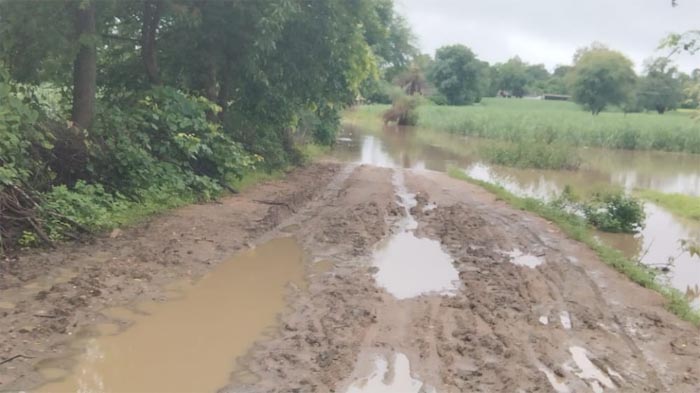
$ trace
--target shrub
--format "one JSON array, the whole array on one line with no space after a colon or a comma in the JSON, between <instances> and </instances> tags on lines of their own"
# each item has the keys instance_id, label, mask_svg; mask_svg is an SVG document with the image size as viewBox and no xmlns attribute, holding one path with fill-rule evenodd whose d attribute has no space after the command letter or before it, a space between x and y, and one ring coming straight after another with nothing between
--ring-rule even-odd
<instances>
[{"instance_id":1,"label":"shrub","mask_svg":"<svg viewBox=\"0 0 700 393\"><path fill-rule=\"evenodd\" d=\"M395 98L391 108L384 112L383 117L385 124L392 122L396 123L397 125L408 126L416 125L418 121L418 114L416 110L418 103L417 97L405 95L400 95Z\"/></svg>"},{"instance_id":2,"label":"shrub","mask_svg":"<svg viewBox=\"0 0 700 393\"><path fill-rule=\"evenodd\" d=\"M643 203L636 199L621 192L614 193L599 193L594 195L592 201L581 203L581 210L589 223L599 229L608 232L613 232L636 233L642 228L645 219L645 215Z\"/></svg>"}]
</instances>

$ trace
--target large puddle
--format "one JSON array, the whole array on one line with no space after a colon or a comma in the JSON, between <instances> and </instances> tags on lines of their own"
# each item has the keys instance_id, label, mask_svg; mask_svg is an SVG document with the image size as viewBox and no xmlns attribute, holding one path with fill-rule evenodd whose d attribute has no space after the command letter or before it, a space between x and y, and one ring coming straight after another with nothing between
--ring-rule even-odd
<instances>
[{"instance_id":1,"label":"large puddle","mask_svg":"<svg viewBox=\"0 0 700 393\"><path fill-rule=\"evenodd\" d=\"M378 284L398 299L405 299L427 294L451 295L459 288L459 274L453 265L451 257L443 251L439 242L435 240L417 237L413 232L417 227L417 223L410 210L417 205L415 195L408 192L404 184L403 174L399 168L394 174L393 181L400 204L404 210L406 216L398 223L399 231L390 237L387 242L374 256L374 263L378 270L374 277Z\"/></svg>"},{"instance_id":2,"label":"large puddle","mask_svg":"<svg viewBox=\"0 0 700 393\"><path fill-rule=\"evenodd\" d=\"M426 129L399 128L367 129L350 126L346 129L349 139L340 142L336 154L340 158L378 166L446 171L449 167L459 167L472 177L499 184L518 195L548 199L562 192L566 185L570 185L579 193L614 185L629 191L636 189L650 189L668 193L681 193L689 195L700 195L700 155L657 152L596 149L579 149L584 164L576 171L537 170L502 167L480 162L476 156L477 149L490 142L473 138L466 138ZM654 204L646 203L647 220L644 230L636 235L599 233L601 239L624 252L627 256L653 266L664 265L672 258L673 263L666 278L672 286L682 291L696 306L700 308L700 257L691 255L683 250L679 241L683 239L700 239L700 223L678 217Z\"/></svg>"},{"instance_id":3,"label":"large puddle","mask_svg":"<svg viewBox=\"0 0 700 393\"><path fill-rule=\"evenodd\" d=\"M120 333L101 328L103 334L75 343L83 349L76 358L68 376L39 388L38 392L56 393L63 392L99 393L104 392L213 392L227 383L231 372L235 369L235 359L245 354L255 340L261 338L267 329L274 327L277 315L283 310L289 282L300 284L303 279L303 254L296 241L291 238L280 238L242 253L218 266L196 283L180 289L178 298L164 302L140 304L135 312L118 308L113 314L129 319L132 325ZM53 364L42 372L46 376L61 375ZM52 363L65 364L72 362L68 359Z\"/></svg>"}]
</instances>

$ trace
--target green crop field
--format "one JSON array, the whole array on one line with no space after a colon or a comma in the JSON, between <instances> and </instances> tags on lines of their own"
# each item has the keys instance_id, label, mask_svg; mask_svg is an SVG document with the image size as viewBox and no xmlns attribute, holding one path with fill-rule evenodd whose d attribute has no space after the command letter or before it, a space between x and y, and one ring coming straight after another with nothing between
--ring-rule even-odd
<instances>
[{"instance_id":1,"label":"green crop field","mask_svg":"<svg viewBox=\"0 0 700 393\"><path fill-rule=\"evenodd\" d=\"M575 146L605 147L616 149L674 151L694 153L700 153L700 119L693 118L692 113L679 111L659 115L655 113L634 113L626 114L619 111L609 111L593 116L572 102L549 101L520 99L486 98L479 104L468 106L449 106L423 105L418 108L418 126L463 135L517 142L523 141L564 144ZM360 107L351 116L360 121L378 118L389 106L373 105Z\"/></svg>"}]
</instances>

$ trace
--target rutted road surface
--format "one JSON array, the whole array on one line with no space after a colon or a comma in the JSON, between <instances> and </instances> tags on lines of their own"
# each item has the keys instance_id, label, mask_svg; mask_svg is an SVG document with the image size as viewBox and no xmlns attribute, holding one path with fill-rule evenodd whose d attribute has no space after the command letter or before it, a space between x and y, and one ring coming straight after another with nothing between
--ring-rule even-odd
<instances>
[{"instance_id":1,"label":"rutted road surface","mask_svg":"<svg viewBox=\"0 0 700 393\"><path fill-rule=\"evenodd\" d=\"M22 353L27 356L0 366L0 390L32 388L41 378L33 369L35 361L66 351L59 343L65 334L103 319L101 307L160 296L163 283L181 277L200 275L235 250L284 236L294 236L306 253L306 286L289 288L288 309L280 317L279 326L238 360L228 384L220 392L564 392L700 392L700 331L664 310L662 297L634 284L599 261L592 251L569 239L548 222L505 205L481 189L439 173L351 165L321 164L297 171L284 181L268 183L221 203L187 207L115 238L98 239L95 244L75 246L63 254L29 255L3 268L3 292L15 309L0 311L0 358ZM21 295L24 281L43 264L76 272L67 285L58 283L37 295ZM102 259L120 256L110 267L84 259L100 250ZM32 316L44 308L62 319ZM134 272L145 272L149 278L133 279Z\"/></svg>"}]
</instances>

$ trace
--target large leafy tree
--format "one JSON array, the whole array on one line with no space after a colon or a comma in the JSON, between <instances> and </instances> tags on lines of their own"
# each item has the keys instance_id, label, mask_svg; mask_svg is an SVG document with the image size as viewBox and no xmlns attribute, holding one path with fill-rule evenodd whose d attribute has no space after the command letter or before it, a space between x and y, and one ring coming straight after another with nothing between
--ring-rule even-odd
<instances>
[{"instance_id":1,"label":"large leafy tree","mask_svg":"<svg viewBox=\"0 0 700 393\"><path fill-rule=\"evenodd\" d=\"M529 82L528 67L518 56L510 59L505 63L495 65L494 68L495 73L493 82L494 86L497 90L506 91L512 95L519 98L524 96L526 92L526 86Z\"/></svg>"},{"instance_id":2,"label":"large leafy tree","mask_svg":"<svg viewBox=\"0 0 700 393\"><path fill-rule=\"evenodd\" d=\"M636 76L633 70L633 63L621 53L595 43L591 47L579 49L574 58L574 68L570 74L572 91L574 100L595 115L599 113L609 105L621 105L629 98L636 81Z\"/></svg>"},{"instance_id":3,"label":"large leafy tree","mask_svg":"<svg viewBox=\"0 0 700 393\"><path fill-rule=\"evenodd\" d=\"M677 68L671 64L670 60L666 58L657 58L649 61L646 65L646 74L640 81L638 89L639 102L645 109L657 111L660 115L669 110L677 108L680 104L683 97L683 86Z\"/></svg>"},{"instance_id":4,"label":"large leafy tree","mask_svg":"<svg viewBox=\"0 0 700 393\"><path fill-rule=\"evenodd\" d=\"M310 139L331 145L339 123L339 112L358 98L361 86L370 80L406 69L415 53L407 23L394 12L392 0L275 0L257 1L223 0L72 0L50 1L0 0L0 142L0 182L0 212L5 208L7 183L27 190L26 195L45 192L56 186L76 187L87 182L114 195L136 197L149 187L206 195L249 168L252 162L275 169L296 162L301 158L297 143ZM32 215L38 202L22 197L14 208ZM34 221L33 230L39 231L43 225ZM5 229L0 224L0 244Z\"/></svg>"},{"instance_id":5,"label":"large leafy tree","mask_svg":"<svg viewBox=\"0 0 700 393\"><path fill-rule=\"evenodd\" d=\"M451 105L468 105L479 101L484 87L484 79L487 78L485 66L470 49L463 45L452 45L439 48L436 52L434 63L429 73L430 80Z\"/></svg>"}]
</instances>

